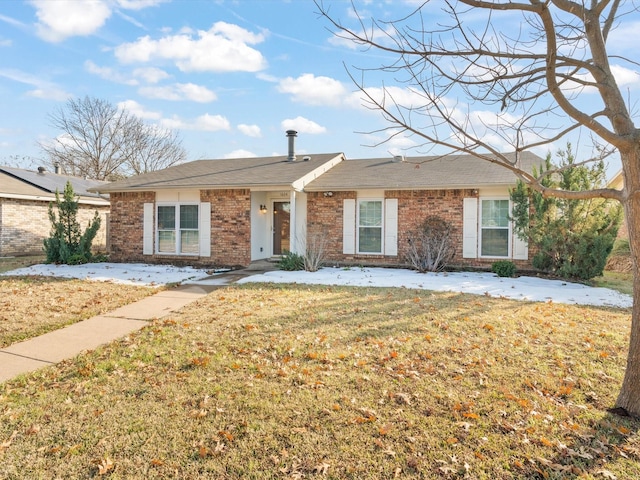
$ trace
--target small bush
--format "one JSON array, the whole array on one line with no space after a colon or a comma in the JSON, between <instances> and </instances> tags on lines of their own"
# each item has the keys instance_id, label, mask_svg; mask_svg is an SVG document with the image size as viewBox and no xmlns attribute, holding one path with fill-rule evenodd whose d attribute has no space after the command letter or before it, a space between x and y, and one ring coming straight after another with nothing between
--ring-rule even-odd
<instances>
[{"instance_id":1,"label":"small bush","mask_svg":"<svg viewBox=\"0 0 640 480\"><path fill-rule=\"evenodd\" d=\"M408 240L409 244L407 258L412 267L420 273L442 271L451 260L455 253L454 228L445 220L437 216L429 216L420 224L417 230L410 235Z\"/></svg>"},{"instance_id":2,"label":"small bush","mask_svg":"<svg viewBox=\"0 0 640 480\"><path fill-rule=\"evenodd\" d=\"M514 277L516 270L516 266L513 262L505 260L500 260L502 261L497 261L493 263L491 267L491 271L496 274L500 277Z\"/></svg>"},{"instance_id":3,"label":"small bush","mask_svg":"<svg viewBox=\"0 0 640 480\"><path fill-rule=\"evenodd\" d=\"M612 256L623 256L630 255L630 247L628 239L617 239L614 243L611 253Z\"/></svg>"},{"instance_id":4,"label":"small bush","mask_svg":"<svg viewBox=\"0 0 640 480\"><path fill-rule=\"evenodd\" d=\"M86 255L82 254L74 254L70 256L69 256L66 263L69 265L79 265L88 263L90 260Z\"/></svg>"},{"instance_id":5,"label":"small bush","mask_svg":"<svg viewBox=\"0 0 640 480\"><path fill-rule=\"evenodd\" d=\"M305 258L301 255L289 251L285 251L284 255L282 257L278 263L278 267L280 270L291 271L305 270Z\"/></svg>"}]
</instances>

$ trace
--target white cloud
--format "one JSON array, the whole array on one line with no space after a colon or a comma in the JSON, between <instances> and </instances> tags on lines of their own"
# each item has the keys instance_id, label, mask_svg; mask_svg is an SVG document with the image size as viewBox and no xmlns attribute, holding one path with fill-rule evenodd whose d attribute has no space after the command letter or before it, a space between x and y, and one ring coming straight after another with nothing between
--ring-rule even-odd
<instances>
[{"instance_id":1,"label":"white cloud","mask_svg":"<svg viewBox=\"0 0 640 480\"><path fill-rule=\"evenodd\" d=\"M31 97L45 99L49 100L64 101L68 100L70 98L70 94L63 90L56 87L51 87L49 88L38 88L27 92L27 95Z\"/></svg>"},{"instance_id":2,"label":"white cloud","mask_svg":"<svg viewBox=\"0 0 640 480\"><path fill-rule=\"evenodd\" d=\"M15 69L0 69L0 76L16 82L25 84L36 88L26 92L27 95L37 98L49 99L59 101L66 101L71 95L56 85L41 78Z\"/></svg>"},{"instance_id":3,"label":"white cloud","mask_svg":"<svg viewBox=\"0 0 640 480\"><path fill-rule=\"evenodd\" d=\"M293 129L300 133L315 134L319 134L326 133L326 128L310 120L300 116L293 119L286 119L281 122L282 129L287 130Z\"/></svg>"},{"instance_id":4,"label":"white cloud","mask_svg":"<svg viewBox=\"0 0 640 480\"><path fill-rule=\"evenodd\" d=\"M239 131L245 135L250 137L254 137L258 138L261 137L261 130L259 126L255 125L239 124L237 127Z\"/></svg>"},{"instance_id":5,"label":"white cloud","mask_svg":"<svg viewBox=\"0 0 640 480\"><path fill-rule=\"evenodd\" d=\"M205 87L190 83L185 84L176 84L167 86L147 87L143 87L138 90L140 94L149 98L154 98L172 101L177 101L188 100L203 103L214 102L217 98L215 93Z\"/></svg>"},{"instance_id":6,"label":"white cloud","mask_svg":"<svg viewBox=\"0 0 640 480\"><path fill-rule=\"evenodd\" d=\"M4 39L0 40L0 47L8 47L12 45L13 44L12 40L8 39Z\"/></svg>"},{"instance_id":7,"label":"white cloud","mask_svg":"<svg viewBox=\"0 0 640 480\"><path fill-rule=\"evenodd\" d=\"M132 79L121 73L111 68L107 67L101 67L97 65L93 62L87 59L84 64L85 70L102 78L111 81L122 84L131 85L136 85L139 83L134 79Z\"/></svg>"},{"instance_id":8,"label":"white cloud","mask_svg":"<svg viewBox=\"0 0 640 480\"><path fill-rule=\"evenodd\" d=\"M230 130L230 122L223 116L206 114L196 118L195 120L191 122L183 120L176 116L169 119L163 119L161 122L162 126L169 129L177 130L179 129L184 130L207 131L214 132L212 131Z\"/></svg>"},{"instance_id":9,"label":"white cloud","mask_svg":"<svg viewBox=\"0 0 640 480\"><path fill-rule=\"evenodd\" d=\"M163 3L169 2L171 0L117 0L117 5L122 8L132 10L140 10L145 8L157 6Z\"/></svg>"},{"instance_id":10,"label":"white cloud","mask_svg":"<svg viewBox=\"0 0 640 480\"><path fill-rule=\"evenodd\" d=\"M142 79L148 83L155 84L162 80L169 78L171 76L166 72L160 68L152 67L144 67L142 68L138 68L133 71L133 75Z\"/></svg>"},{"instance_id":11,"label":"white cloud","mask_svg":"<svg viewBox=\"0 0 640 480\"><path fill-rule=\"evenodd\" d=\"M39 36L46 41L53 42L59 42L71 36L86 36L92 34L101 28L112 13L108 2L97 0L31 0L31 4L35 7L38 20L36 24L36 29Z\"/></svg>"},{"instance_id":12,"label":"white cloud","mask_svg":"<svg viewBox=\"0 0 640 480\"><path fill-rule=\"evenodd\" d=\"M611 65L611 69L614 76L618 85L619 86L623 86L636 85L640 84L640 74L637 70L633 70L623 67L619 65Z\"/></svg>"},{"instance_id":13,"label":"white cloud","mask_svg":"<svg viewBox=\"0 0 640 480\"><path fill-rule=\"evenodd\" d=\"M166 36L158 40L152 39L148 36L141 37L135 42L123 44L115 48L115 55L118 60L124 63L142 63L157 60L173 60L181 71L203 71L226 72L239 71L256 72L266 68L266 61L260 52L249 46L264 41L264 34L255 34L238 26L222 22L217 22L207 31L197 31L197 38L192 32L183 32L179 34Z\"/></svg>"},{"instance_id":14,"label":"white cloud","mask_svg":"<svg viewBox=\"0 0 640 480\"><path fill-rule=\"evenodd\" d=\"M347 94L347 90L341 82L332 78L324 76L316 76L308 73L302 75L297 78L288 77L279 81L278 90L283 93L287 93L292 95L294 101L310 105L340 105Z\"/></svg>"},{"instance_id":15,"label":"white cloud","mask_svg":"<svg viewBox=\"0 0 640 480\"><path fill-rule=\"evenodd\" d=\"M130 113L142 119L159 120L162 118L162 114L159 112L150 111L145 109L142 105L137 102L133 100L125 100L127 101L120 102L116 105L122 110L125 110Z\"/></svg>"},{"instance_id":16,"label":"white cloud","mask_svg":"<svg viewBox=\"0 0 640 480\"><path fill-rule=\"evenodd\" d=\"M223 158L253 158L258 156L254 153L247 150L242 149L238 149L228 153L223 156Z\"/></svg>"}]
</instances>

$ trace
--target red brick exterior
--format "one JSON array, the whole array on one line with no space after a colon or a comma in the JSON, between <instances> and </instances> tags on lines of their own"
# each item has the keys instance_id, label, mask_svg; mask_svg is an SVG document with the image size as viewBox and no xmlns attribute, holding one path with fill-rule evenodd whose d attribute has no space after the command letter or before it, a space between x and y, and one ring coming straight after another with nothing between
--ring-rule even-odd
<instances>
[{"instance_id":1,"label":"red brick exterior","mask_svg":"<svg viewBox=\"0 0 640 480\"><path fill-rule=\"evenodd\" d=\"M251 195L249 189L235 189L231 190L203 190L200 194L200 202L211 202L211 264L218 266L245 266L251 263Z\"/></svg>"},{"instance_id":2,"label":"red brick exterior","mask_svg":"<svg viewBox=\"0 0 640 480\"><path fill-rule=\"evenodd\" d=\"M477 190L455 190L387 190L384 194L385 199L398 199L398 256L359 254L343 254L343 200L357 198L357 192L333 192L332 197L326 197L320 192L308 193L308 238L321 234L328 240L326 263L392 266L408 266L407 255L410 235L427 216L436 215L448 221L454 227L455 233L456 252L452 263L456 266L479 267L485 268L493 263L496 259L471 259L463 258L462 251L463 227L463 199L470 197L478 198ZM527 261L515 261L516 265L523 267L531 267Z\"/></svg>"},{"instance_id":3,"label":"red brick exterior","mask_svg":"<svg viewBox=\"0 0 640 480\"><path fill-rule=\"evenodd\" d=\"M51 225L48 214L49 202L45 201L0 198L0 256L44 255L43 240L49 237L51 230ZM77 219L84 231L97 210L101 219L101 227L93 242L92 252L103 252L107 250L106 244L109 207L80 204L77 215Z\"/></svg>"},{"instance_id":4,"label":"red brick exterior","mask_svg":"<svg viewBox=\"0 0 640 480\"><path fill-rule=\"evenodd\" d=\"M190 265L204 267L230 267L247 265L251 262L250 227L250 191L246 189L235 189L233 190L204 190L200 192L200 202L211 202L211 257L202 257L195 255L143 255L143 235L144 203L153 203L155 212L155 192L116 193L111 194L111 260L118 262L168 263L179 265Z\"/></svg>"},{"instance_id":5,"label":"red brick exterior","mask_svg":"<svg viewBox=\"0 0 640 480\"><path fill-rule=\"evenodd\" d=\"M111 210L109 230L110 234L110 259L116 262L150 262L149 256L143 256L143 235L144 203L155 203L155 192L128 192L126 193L110 193Z\"/></svg>"}]
</instances>

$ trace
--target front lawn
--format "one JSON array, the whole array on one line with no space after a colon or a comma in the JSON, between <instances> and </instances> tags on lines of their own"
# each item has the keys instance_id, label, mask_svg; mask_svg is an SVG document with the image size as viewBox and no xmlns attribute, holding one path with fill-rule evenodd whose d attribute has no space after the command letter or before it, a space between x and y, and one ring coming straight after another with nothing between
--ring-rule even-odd
<instances>
[{"instance_id":1,"label":"front lawn","mask_svg":"<svg viewBox=\"0 0 640 480\"><path fill-rule=\"evenodd\" d=\"M90 317L108 312L157 292L157 289L104 282L88 282L79 280L59 279L51 277L0 277L0 348L62 327Z\"/></svg>"},{"instance_id":2,"label":"front lawn","mask_svg":"<svg viewBox=\"0 0 640 480\"><path fill-rule=\"evenodd\" d=\"M245 479L324 478L378 479L383 478L555 479L559 478L618 479L640 478L640 422L608 414L623 377L631 311L544 303L528 303L470 295L398 289L253 284L223 288L131 336L76 359L0 385L0 478L187 478Z\"/></svg>"}]
</instances>

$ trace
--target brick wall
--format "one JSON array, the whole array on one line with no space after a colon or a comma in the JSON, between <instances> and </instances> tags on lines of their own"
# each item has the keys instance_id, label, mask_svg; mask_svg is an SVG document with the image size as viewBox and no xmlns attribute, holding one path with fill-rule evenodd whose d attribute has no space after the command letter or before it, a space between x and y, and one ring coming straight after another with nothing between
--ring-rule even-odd
<instances>
[{"instance_id":1,"label":"brick wall","mask_svg":"<svg viewBox=\"0 0 640 480\"><path fill-rule=\"evenodd\" d=\"M385 190L385 198L394 198L398 200L398 256L393 256L356 254L352 255L343 255L343 199L357 199L357 192L333 192L333 196L327 198L320 192L310 193L308 199L309 208L308 215L308 236L321 235L327 239L327 263L359 264L397 266L408 266L406 259L410 235L427 216L434 215L439 216L450 222L455 230L456 253L453 261L453 265L475 267L486 267L491 265L496 259L466 259L462 256L463 220L463 198L468 197L477 197L476 190ZM530 267L530 263L523 261L515 261L519 267Z\"/></svg>"},{"instance_id":2,"label":"brick wall","mask_svg":"<svg viewBox=\"0 0 640 480\"><path fill-rule=\"evenodd\" d=\"M249 265L251 259L250 236L250 191L243 189L232 190L204 190L200 192L200 202L211 202L211 257L201 257L197 255L143 255L143 233L144 203L155 203L155 192L117 193L111 194L110 230L111 234L111 260L118 262L168 263L179 265L188 265L212 267L228 267Z\"/></svg>"},{"instance_id":3,"label":"brick wall","mask_svg":"<svg viewBox=\"0 0 640 480\"><path fill-rule=\"evenodd\" d=\"M153 203L155 199L155 192L130 192L126 193L110 193L111 209L109 228L110 234L110 259L116 262L149 262L148 256L143 256L143 233L144 203Z\"/></svg>"},{"instance_id":4,"label":"brick wall","mask_svg":"<svg viewBox=\"0 0 640 480\"><path fill-rule=\"evenodd\" d=\"M201 190L201 202L211 202L211 263L217 266L245 266L251 264L251 197L249 189L231 189L227 190Z\"/></svg>"},{"instance_id":5,"label":"brick wall","mask_svg":"<svg viewBox=\"0 0 640 480\"><path fill-rule=\"evenodd\" d=\"M1 198L0 203L0 256L43 255L43 239L50 237L51 225L48 215L49 202L31 200L11 199ZM93 243L93 252L106 252L107 217L109 212L109 206L102 207L89 205L80 205L77 217L83 231L93 218L94 212L98 211L101 218L101 227Z\"/></svg>"}]
</instances>

